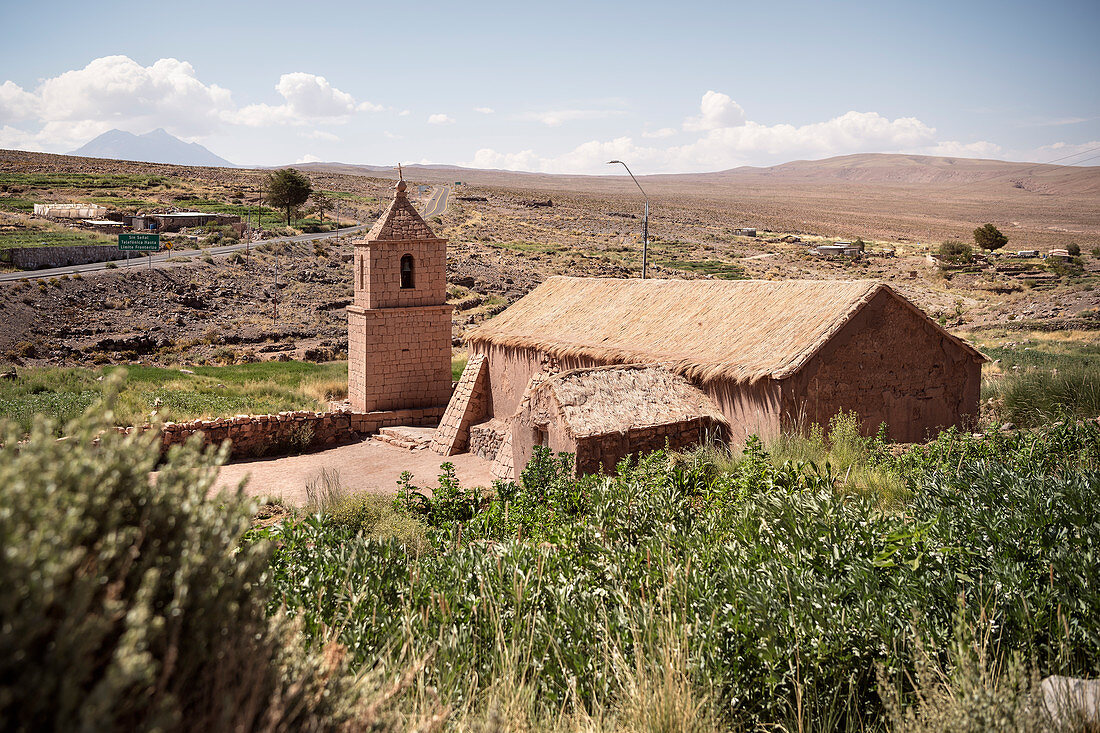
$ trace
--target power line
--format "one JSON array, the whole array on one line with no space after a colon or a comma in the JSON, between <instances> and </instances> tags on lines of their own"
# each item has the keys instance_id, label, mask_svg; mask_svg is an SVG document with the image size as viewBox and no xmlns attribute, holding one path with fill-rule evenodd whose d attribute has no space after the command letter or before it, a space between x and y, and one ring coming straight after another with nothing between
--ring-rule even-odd
<instances>
[{"instance_id":1,"label":"power line","mask_svg":"<svg viewBox=\"0 0 1100 733\"><path fill-rule=\"evenodd\" d=\"M1002 177L1027 174L1041 166L1050 165L1071 158L1097 151L1100 151L1100 145L1089 149L1044 162L1034 164L1031 168L1026 169L1022 172L1018 171L1007 172L987 178L975 181L969 181L945 189L941 189L941 192L954 190L979 183L985 183L996 180ZM1077 165L1100 157L1100 155L1096 155L1089 158L1082 159L1071 165Z\"/></svg>"}]
</instances>

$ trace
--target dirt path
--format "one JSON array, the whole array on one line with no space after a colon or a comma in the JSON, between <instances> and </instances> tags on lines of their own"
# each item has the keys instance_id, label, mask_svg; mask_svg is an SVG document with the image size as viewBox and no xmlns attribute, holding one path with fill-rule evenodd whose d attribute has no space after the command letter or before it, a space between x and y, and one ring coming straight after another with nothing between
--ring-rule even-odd
<instances>
[{"instance_id":1,"label":"dirt path","mask_svg":"<svg viewBox=\"0 0 1100 733\"><path fill-rule=\"evenodd\" d=\"M445 458L429 450L408 450L374 440L367 441L303 455L278 458L239 461L228 464L221 469L215 487L233 489L243 479L249 480L244 489L247 495L279 497L287 503L300 506L306 503L306 484L318 477L324 467L338 470L342 484L353 493L387 494L395 491L400 474L407 469L414 475L414 484L423 487L435 487L441 464L448 461L455 465L457 476L464 487L491 485L490 462L472 454L463 454Z\"/></svg>"}]
</instances>

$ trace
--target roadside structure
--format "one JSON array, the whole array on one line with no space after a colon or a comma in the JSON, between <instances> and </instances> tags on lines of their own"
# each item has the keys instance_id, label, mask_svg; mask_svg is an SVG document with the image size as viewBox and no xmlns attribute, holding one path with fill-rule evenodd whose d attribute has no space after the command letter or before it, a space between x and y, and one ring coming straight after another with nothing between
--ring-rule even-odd
<instances>
[{"instance_id":1,"label":"roadside structure","mask_svg":"<svg viewBox=\"0 0 1100 733\"><path fill-rule=\"evenodd\" d=\"M51 218L80 219L96 219L104 217L107 212L107 207L95 204L73 203L36 203L33 207L33 215Z\"/></svg>"},{"instance_id":2,"label":"roadside structure","mask_svg":"<svg viewBox=\"0 0 1100 733\"><path fill-rule=\"evenodd\" d=\"M189 211L158 214L145 214L132 217L131 222L132 228L136 231L148 231L168 233L177 232L184 228L203 226L210 224L225 225L240 225L242 219L237 215Z\"/></svg>"}]
</instances>

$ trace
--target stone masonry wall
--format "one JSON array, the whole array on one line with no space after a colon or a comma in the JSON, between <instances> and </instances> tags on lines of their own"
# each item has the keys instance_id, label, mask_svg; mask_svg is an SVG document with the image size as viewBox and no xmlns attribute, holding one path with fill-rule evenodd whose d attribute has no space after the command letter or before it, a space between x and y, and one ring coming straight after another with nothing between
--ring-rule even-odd
<instances>
[{"instance_id":1,"label":"stone masonry wall","mask_svg":"<svg viewBox=\"0 0 1100 733\"><path fill-rule=\"evenodd\" d=\"M724 438L725 430L722 425L708 418L697 418L692 420L631 430L625 433L614 433L578 439L576 447L576 471L578 475L594 473L612 473L620 460L628 455L641 456L666 447L676 450L700 444L710 436Z\"/></svg>"},{"instance_id":2,"label":"stone masonry wall","mask_svg":"<svg viewBox=\"0 0 1100 733\"><path fill-rule=\"evenodd\" d=\"M492 460L497 456L508 434L508 427L507 422L496 418L470 427L469 436L469 452L475 455Z\"/></svg>"},{"instance_id":3,"label":"stone masonry wall","mask_svg":"<svg viewBox=\"0 0 1100 733\"><path fill-rule=\"evenodd\" d=\"M74 246L44 247L28 247L10 248L4 252L4 256L16 267L22 269L37 269L61 267L113 260L126 256L114 245L76 245Z\"/></svg>"},{"instance_id":4,"label":"stone masonry wall","mask_svg":"<svg viewBox=\"0 0 1100 733\"><path fill-rule=\"evenodd\" d=\"M440 305L404 308L364 309L354 306L348 306L349 330L349 399L352 409L363 412L383 410L445 406L450 399L452 386L451 363L451 305Z\"/></svg>"},{"instance_id":5,"label":"stone masonry wall","mask_svg":"<svg viewBox=\"0 0 1100 733\"><path fill-rule=\"evenodd\" d=\"M413 241L361 241L356 243L354 261L355 294L354 299L355 305L365 308L386 308L443 304L446 300L446 240L432 239ZM400 261L405 254L413 256L413 288L401 288Z\"/></svg>"},{"instance_id":6,"label":"stone masonry wall","mask_svg":"<svg viewBox=\"0 0 1100 733\"><path fill-rule=\"evenodd\" d=\"M484 419L488 409L488 369L484 355L474 355L469 358L441 421L432 444L432 450L441 455L448 456L466 451L469 442L471 425Z\"/></svg>"},{"instance_id":7,"label":"stone masonry wall","mask_svg":"<svg viewBox=\"0 0 1100 733\"><path fill-rule=\"evenodd\" d=\"M434 427L442 415L443 407L423 408L361 413L344 411L326 412L294 411L268 415L239 415L234 417L164 424L162 435L162 450L166 451L170 446L183 443L194 434L202 434L204 445L219 445L228 439L231 443L231 457L255 457L330 446L357 440L377 432L381 427L400 426Z\"/></svg>"}]
</instances>

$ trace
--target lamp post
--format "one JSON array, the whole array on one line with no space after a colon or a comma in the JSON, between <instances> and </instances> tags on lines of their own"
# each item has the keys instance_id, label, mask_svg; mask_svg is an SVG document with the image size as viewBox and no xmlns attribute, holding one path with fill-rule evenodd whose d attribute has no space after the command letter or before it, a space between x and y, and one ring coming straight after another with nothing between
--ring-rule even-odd
<instances>
[{"instance_id":1,"label":"lamp post","mask_svg":"<svg viewBox=\"0 0 1100 733\"><path fill-rule=\"evenodd\" d=\"M629 168L626 163L620 160L612 160L607 164L622 164L630 176L641 192L645 201L644 209L643 232L643 250L642 273L642 279L647 279L647 262L648 240L648 216L649 206L648 197Z\"/></svg>"}]
</instances>

